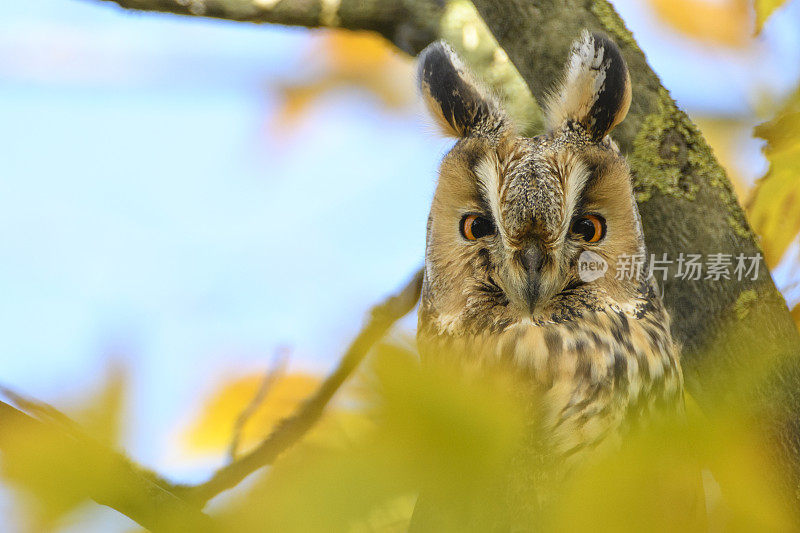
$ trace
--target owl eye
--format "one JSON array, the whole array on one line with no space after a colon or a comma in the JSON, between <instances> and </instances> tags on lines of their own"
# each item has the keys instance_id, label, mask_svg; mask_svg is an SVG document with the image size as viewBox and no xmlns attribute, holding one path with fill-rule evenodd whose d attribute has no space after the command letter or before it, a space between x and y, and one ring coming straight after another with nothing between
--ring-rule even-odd
<instances>
[{"instance_id":1,"label":"owl eye","mask_svg":"<svg viewBox=\"0 0 800 533\"><path fill-rule=\"evenodd\" d=\"M495 232L494 224L487 218L473 214L463 216L461 223L461 232L463 237L468 240L473 241L489 235L493 235Z\"/></svg>"},{"instance_id":2,"label":"owl eye","mask_svg":"<svg viewBox=\"0 0 800 533\"><path fill-rule=\"evenodd\" d=\"M605 236L606 228L606 224L604 219L598 215L588 214L574 220L571 227L571 232L579 237L583 240L589 243L594 243L599 241Z\"/></svg>"}]
</instances>

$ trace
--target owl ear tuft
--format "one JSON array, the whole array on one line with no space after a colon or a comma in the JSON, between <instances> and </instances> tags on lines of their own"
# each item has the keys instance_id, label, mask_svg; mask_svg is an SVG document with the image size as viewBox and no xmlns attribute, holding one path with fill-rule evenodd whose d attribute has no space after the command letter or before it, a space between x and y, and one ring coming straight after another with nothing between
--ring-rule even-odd
<instances>
[{"instance_id":1,"label":"owl ear tuft","mask_svg":"<svg viewBox=\"0 0 800 533\"><path fill-rule=\"evenodd\" d=\"M459 138L473 136L490 137L500 137L509 127L509 121L498 102L472 75L455 52L443 40L431 44L420 53L418 61L418 82L419 90L429 112L445 134Z\"/></svg>"},{"instance_id":2,"label":"owl ear tuft","mask_svg":"<svg viewBox=\"0 0 800 533\"><path fill-rule=\"evenodd\" d=\"M548 125L551 130L560 127L566 122L574 121L583 125L593 140L600 141L617 125L623 121L629 109L631 100L631 82L627 65L617 45L605 35L584 30L580 38L573 43L563 80L560 87L549 99L546 112Z\"/></svg>"}]
</instances>

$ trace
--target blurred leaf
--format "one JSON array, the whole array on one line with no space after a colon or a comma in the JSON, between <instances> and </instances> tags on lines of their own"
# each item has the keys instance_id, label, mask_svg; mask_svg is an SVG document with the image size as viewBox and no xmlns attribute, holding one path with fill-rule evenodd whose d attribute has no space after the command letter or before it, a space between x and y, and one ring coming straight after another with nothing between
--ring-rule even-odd
<instances>
[{"instance_id":1,"label":"blurred leaf","mask_svg":"<svg viewBox=\"0 0 800 533\"><path fill-rule=\"evenodd\" d=\"M2 476L8 481L25 490L26 518L37 524L33 529L49 527L59 518L75 508L86 500L90 484L89 477L83 473L91 475L97 470L86 466L91 464L88 457L76 462L73 443L65 441L64 436L37 425L20 422L3 425L0 441L3 449L2 462Z\"/></svg>"},{"instance_id":2,"label":"blurred leaf","mask_svg":"<svg viewBox=\"0 0 800 533\"><path fill-rule=\"evenodd\" d=\"M412 514L421 531L452 532L523 530L584 531L790 531L795 526L781 499L779 473L769 461L759 421L744 398L712 414L703 414L691 397L687 397L687 420L653 419L610 454L599 450L587 462L573 465L566 483L546 475L563 470L561 458L538 454L537 395L530 392L529 376L500 362L466 360L460 352L427 358L422 365L411 350L381 345L358 376L357 395L328 410L309 436L283 454L258 482L243 490L219 512L221 530L238 532L407 531ZM121 461L88 441L22 417L22 424L6 424L0 434L4 474L40 497L49 521L84 501L84 494L112 494L111 502L128 502L132 493L117 489ZM231 423L257 392L261 376L230 381L209 403L203 422L218 427L225 418ZM316 388L317 378L296 374L283 377L289 405ZM755 386L775 363L761 361L742 370L740 378ZM269 425L285 413L266 396L261 422ZM417 522L430 507L436 510L434 522ZM227 445L228 428L220 444ZM730 334L741 333L734 323Z\"/></svg>"},{"instance_id":3,"label":"blurred leaf","mask_svg":"<svg viewBox=\"0 0 800 533\"><path fill-rule=\"evenodd\" d=\"M514 382L516 376L490 366L473 373L450 365L447 361L426 361L422 367L416 361L416 355L395 348L385 347L374 365L379 394L378 415L383 423L381 427L384 437L425 477L431 476L438 485L450 479L463 491L471 478L475 482L493 474L520 441L524 424L524 412L515 393L520 384ZM471 477L460 477L467 469Z\"/></svg>"},{"instance_id":4,"label":"blurred leaf","mask_svg":"<svg viewBox=\"0 0 800 533\"><path fill-rule=\"evenodd\" d=\"M559 530L604 532L629 531L667 532L672 531L704 531L705 517L700 464L689 441L689 435L685 428L674 423L658 427L648 427L648 431L629 442L617 453L605 455L577 472L569 481L563 498L559 500L554 516Z\"/></svg>"},{"instance_id":5,"label":"blurred leaf","mask_svg":"<svg viewBox=\"0 0 800 533\"><path fill-rule=\"evenodd\" d=\"M750 135L752 126L747 122L743 120L710 116L693 116L692 118L701 130L704 137L712 148L719 162L723 167L734 187L737 197L741 199L747 198L752 187L744 177L740 164L741 138Z\"/></svg>"},{"instance_id":6,"label":"blurred leaf","mask_svg":"<svg viewBox=\"0 0 800 533\"><path fill-rule=\"evenodd\" d=\"M272 123L272 129L276 132L281 132L285 129L294 127L305 115L316 101L339 85L330 79L323 79L309 82L305 84L289 84L283 85L278 88L281 100L278 111Z\"/></svg>"},{"instance_id":7,"label":"blurred leaf","mask_svg":"<svg viewBox=\"0 0 800 533\"><path fill-rule=\"evenodd\" d=\"M360 76L375 69L382 69L400 57L395 48L384 38L372 32L358 32L331 30L322 37L317 49L326 59L326 63L338 71L353 76Z\"/></svg>"},{"instance_id":8,"label":"blurred leaf","mask_svg":"<svg viewBox=\"0 0 800 533\"><path fill-rule=\"evenodd\" d=\"M127 374L120 366L112 366L106 379L100 390L92 397L79 403L72 411L73 417L90 436L107 445L116 445L121 437L124 422L123 417L125 401L127 397Z\"/></svg>"},{"instance_id":9,"label":"blurred leaf","mask_svg":"<svg viewBox=\"0 0 800 533\"><path fill-rule=\"evenodd\" d=\"M341 406L331 409L329 404L328 409L314 428L303 438L303 442L311 446L328 449L346 449L350 447L375 429L374 420L358 409L348 409Z\"/></svg>"},{"instance_id":10,"label":"blurred leaf","mask_svg":"<svg viewBox=\"0 0 800 533\"><path fill-rule=\"evenodd\" d=\"M279 460L271 470L265 481L224 515L225 530L241 532L279 531L284 532L344 531L364 521L383 506L405 494L413 494L413 487L407 475L384 449L366 440L356 446L334 452L326 448L302 445Z\"/></svg>"},{"instance_id":11,"label":"blurred leaf","mask_svg":"<svg viewBox=\"0 0 800 533\"><path fill-rule=\"evenodd\" d=\"M469 495L489 483L519 444L523 427L523 416L508 381L489 372L477 379L466 379L443 365L419 365L414 354L395 348L380 348L370 368L368 382L373 387L374 403L359 415L365 420L357 437L344 446L331 447L324 443L324 431L318 427L317 438L307 439L280 458L262 483L224 514L228 527L241 533L252 531L406 531L416 493L422 485L449 494L452 505L459 508Z\"/></svg>"},{"instance_id":12,"label":"blurred leaf","mask_svg":"<svg viewBox=\"0 0 800 533\"><path fill-rule=\"evenodd\" d=\"M756 16L756 26L757 32L761 31L766 21L774 11L784 4L785 4L787 0L754 0Z\"/></svg>"},{"instance_id":13,"label":"blurred leaf","mask_svg":"<svg viewBox=\"0 0 800 533\"><path fill-rule=\"evenodd\" d=\"M345 89L361 89L376 97L384 107L395 110L404 108L414 101L413 74L413 60L401 54L387 41L376 33L327 30L317 36L301 64L310 66L312 74L308 79L281 83L277 87L282 100L271 127L274 131L284 133L286 129L294 126L308 111L313 104L332 92Z\"/></svg>"},{"instance_id":14,"label":"blurred leaf","mask_svg":"<svg viewBox=\"0 0 800 533\"><path fill-rule=\"evenodd\" d=\"M763 431L739 404L708 417L688 398L688 420L655 420L613 453L598 453L590 461L572 470L566 485L550 485L538 474L563 465L546 457L524 453L536 438L535 407L516 373L492 364L455 363L459 355L418 363L414 354L401 349L385 346L378 349L365 374L363 387L372 391L360 397L370 401L366 409L349 413L361 429L335 447L327 445L324 427L317 428L317 438L306 439L281 457L266 476L222 514L223 524L240 533L270 530L294 532L337 531L407 531L412 513L419 531L460 532L514 529L568 531L693 531L722 530L745 531L789 531L795 526L782 503L777 474L764 452ZM526 505L539 498L549 503L540 514L529 513ZM431 506L438 514L433 522L417 520ZM509 504L508 495L523 495Z\"/></svg>"},{"instance_id":15,"label":"blurred leaf","mask_svg":"<svg viewBox=\"0 0 800 533\"><path fill-rule=\"evenodd\" d=\"M748 44L751 39L750 0L727 0L719 1L697 0L648 0L654 11L664 22L683 34L691 38L712 44L733 47L742 47Z\"/></svg>"},{"instance_id":16,"label":"blurred leaf","mask_svg":"<svg viewBox=\"0 0 800 533\"><path fill-rule=\"evenodd\" d=\"M769 460L770 453L766 451L764 437L768 432L767 427L761 427L751 419L740 412L729 411L724 413L718 413L713 425L697 428L694 441L705 465L709 467L722 488L724 500L722 508L718 510L728 524L735 524L736 531L796 531L795 518L786 506L781 493L782 487L780 481L782 475Z\"/></svg>"},{"instance_id":17,"label":"blurred leaf","mask_svg":"<svg viewBox=\"0 0 800 533\"><path fill-rule=\"evenodd\" d=\"M712 420L703 417L702 425L669 424L659 427L652 427L629 442L617 453L603 457L575 474L570 480L564 498L560 500L555 520L559 530L574 531L708 531L707 519L716 525L723 524L723 530L742 531L793 531L795 523L783 503L773 466L767 461L757 427L739 414L730 412ZM710 485L716 480L722 488L723 501L705 503L705 493L712 493ZM704 482L700 472L707 468L711 473Z\"/></svg>"},{"instance_id":18,"label":"blurred leaf","mask_svg":"<svg viewBox=\"0 0 800 533\"><path fill-rule=\"evenodd\" d=\"M800 329L800 304L798 304L792 309L791 314L793 318L799 329Z\"/></svg>"},{"instance_id":19,"label":"blurred leaf","mask_svg":"<svg viewBox=\"0 0 800 533\"><path fill-rule=\"evenodd\" d=\"M198 419L193 422L184 436L183 442L189 451L204 453L225 452L230 444L236 422L240 415L251 403L256 396L263 381L263 375L254 375L237 379L224 383L202 408ZM295 373L276 377L262 401L255 409L243 427L240 439L241 449L245 449L255 444L267 436L278 422L294 412L301 402L316 390L320 382L319 377L301 373Z\"/></svg>"},{"instance_id":20,"label":"blurred leaf","mask_svg":"<svg viewBox=\"0 0 800 533\"><path fill-rule=\"evenodd\" d=\"M773 120L755 128L755 135L768 141L764 152L771 165L767 174L759 180L747 205L748 215L753 228L760 237L767 264L772 268L776 265L800 230L800 90L789 99L786 105Z\"/></svg>"},{"instance_id":21,"label":"blurred leaf","mask_svg":"<svg viewBox=\"0 0 800 533\"><path fill-rule=\"evenodd\" d=\"M80 400L75 419L86 425L81 425L47 405L20 398L25 410L32 410L42 421L19 415L12 418L12 423L3 425L0 437L2 451L2 473L4 478L25 490L24 494L35 497L24 500L29 507L27 518L36 524L34 530L49 527L60 518L87 500L89 495L99 487L109 487L113 491L115 465L104 455L99 453L101 441L104 445L114 444L120 432L121 422L121 409L125 396L125 374L120 370L115 370L98 393Z\"/></svg>"}]
</instances>

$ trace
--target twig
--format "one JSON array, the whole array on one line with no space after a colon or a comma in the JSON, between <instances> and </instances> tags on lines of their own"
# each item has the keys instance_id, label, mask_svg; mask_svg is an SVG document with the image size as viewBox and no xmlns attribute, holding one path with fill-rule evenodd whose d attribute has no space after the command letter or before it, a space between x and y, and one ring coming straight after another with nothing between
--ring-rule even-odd
<instances>
[{"instance_id":1,"label":"twig","mask_svg":"<svg viewBox=\"0 0 800 533\"><path fill-rule=\"evenodd\" d=\"M418 301L422 283L423 271L419 270L400 292L372 308L368 322L352 343L334 372L329 375L312 397L307 400L293 415L283 420L270 435L254 449L234 462L220 469L205 483L192 487L186 487L187 499L197 502L201 505L222 492L235 486L252 473L264 466L271 464L277 456L301 439L321 416L325 407L336 392L363 359L369 351L384 335L395 322L412 310Z\"/></svg>"},{"instance_id":2,"label":"twig","mask_svg":"<svg viewBox=\"0 0 800 533\"><path fill-rule=\"evenodd\" d=\"M229 457L231 462L235 461L244 427L260 405L262 405L269 392L278 378L284 374L287 362L288 356L285 349L280 349L275 360L263 378L256 393L246 407L242 410L234 424L231 441L229 449Z\"/></svg>"},{"instance_id":3,"label":"twig","mask_svg":"<svg viewBox=\"0 0 800 533\"><path fill-rule=\"evenodd\" d=\"M19 408L41 419L43 419L56 425L75 436L80 436L82 431L79 425L64 413L49 404L23 395L5 386L0 385L0 395L4 396Z\"/></svg>"}]
</instances>

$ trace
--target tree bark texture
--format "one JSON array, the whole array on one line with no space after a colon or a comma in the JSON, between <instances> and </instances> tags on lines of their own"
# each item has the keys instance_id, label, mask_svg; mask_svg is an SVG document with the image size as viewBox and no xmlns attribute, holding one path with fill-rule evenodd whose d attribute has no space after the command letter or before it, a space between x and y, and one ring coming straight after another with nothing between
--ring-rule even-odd
<instances>
[{"instance_id":1,"label":"tree bark texture","mask_svg":"<svg viewBox=\"0 0 800 533\"><path fill-rule=\"evenodd\" d=\"M618 43L629 66L633 85L633 100L628 117L613 134L631 166L649 253L675 260L682 254L701 254L705 259L716 253L753 256L761 251L726 175L699 130L676 105L611 4L605 0L474 0L475 6L540 103L559 78L572 41L585 28L606 33ZM800 337L783 299L762 262L757 280L719 279L684 280L676 278L673 268L663 286L664 300L673 317L672 334L682 345L686 388L706 412L745 408L761 426L785 475L786 494L796 499L800 485Z\"/></svg>"}]
</instances>

